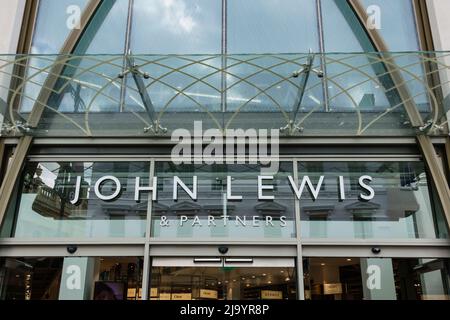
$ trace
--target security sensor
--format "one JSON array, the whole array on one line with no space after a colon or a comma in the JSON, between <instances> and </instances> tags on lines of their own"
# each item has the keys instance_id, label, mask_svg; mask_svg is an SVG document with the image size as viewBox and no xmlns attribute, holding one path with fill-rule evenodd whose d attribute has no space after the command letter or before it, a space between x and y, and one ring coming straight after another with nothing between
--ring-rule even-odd
<instances>
[{"instance_id":1,"label":"security sensor","mask_svg":"<svg viewBox=\"0 0 450 320\"><path fill-rule=\"evenodd\" d=\"M220 246L219 245L218 250L221 254L226 254L228 251L228 247L224 246Z\"/></svg>"},{"instance_id":2,"label":"security sensor","mask_svg":"<svg viewBox=\"0 0 450 320\"><path fill-rule=\"evenodd\" d=\"M68 245L67 248L67 252L71 254L74 254L77 250L77 246L75 245Z\"/></svg>"},{"instance_id":3,"label":"security sensor","mask_svg":"<svg viewBox=\"0 0 450 320\"><path fill-rule=\"evenodd\" d=\"M374 247L370 250L375 254L379 254L381 251L382 250L378 247Z\"/></svg>"}]
</instances>

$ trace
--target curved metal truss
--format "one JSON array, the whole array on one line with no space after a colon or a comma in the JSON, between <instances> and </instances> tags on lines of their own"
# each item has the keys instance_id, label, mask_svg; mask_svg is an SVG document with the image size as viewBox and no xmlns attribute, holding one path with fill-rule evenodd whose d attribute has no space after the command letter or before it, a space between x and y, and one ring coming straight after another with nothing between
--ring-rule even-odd
<instances>
[{"instance_id":1,"label":"curved metal truss","mask_svg":"<svg viewBox=\"0 0 450 320\"><path fill-rule=\"evenodd\" d=\"M417 131L438 136L447 133L444 99L447 90L450 52L414 52L407 53L299 54L200 55L41 55L0 56L0 86L4 107L3 135L63 136L164 136L179 128L192 129L195 121L202 121L203 129L215 128L224 133L230 129L280 129L285 136L312 135L343 135L350 136L377 135L416 135ZM405 109L406 104L412 104L425 125L414 126ZM44 88L52 93L46 103L38 100L39 94ZM36 106L45 109L38 119L30 119ZM57 78L56 86L45 88L46 79L51 76ZM61 74L52 74L56 64L63 67ZM432 76L441 76L440 84L431 83ZM401 80L393 79L393 72L401 75ZM14 70L26 70L22 75ZM406 99L399 91L408 93ZM18 85L11 86L11 79ZM33 128L28 123L37 123Z\"/></svg>"}]
</instances>

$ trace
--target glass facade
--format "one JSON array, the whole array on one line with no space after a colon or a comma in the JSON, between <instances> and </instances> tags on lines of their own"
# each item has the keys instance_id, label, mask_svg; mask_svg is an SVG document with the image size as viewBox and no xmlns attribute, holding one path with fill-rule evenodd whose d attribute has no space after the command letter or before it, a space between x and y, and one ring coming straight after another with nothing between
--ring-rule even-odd
<instances>
[{"instance_id":1,"label":"glass facade","mask_svg":"<svg viewBox=\"0 0 450 320\"><path fill-rule=\"evenodd\" d=\"M366 45L358 44L364 41L362 33L355 32L357 28L349 12L350 7L342 1L327 1L305 0L300 1L254 0L242 2L235 0L227 0L225 7L221 0L196 0L192 1L180 0L169 1L149 0L133 0L131 9L128 0L118 0L107 6L106 18L98 23L95 31L85 36L93 45L88 49L89 53L119 54L125 47L127 12L132 15L131 42L131 51L136 54L219 54L222 50L233 54L256 53L295 53L312 51L320 52L319 29L325 34L326 52L350 52L367 51ZM412 1L408 0L391 1L383 0L361 0L362 7L370 14L376 9L385 14L381 19L376 19L380 24L376 25L390 51L415 51L420 49ZM70 28L54 28L55 25L65 26L70 11L68 5L78 6L81 12L86 5L87 0L63 1L42 0L40 4L32 46L32 53L41 53L54 54L58 52L69 32ZM318 15L318 8L325 21L322 26ZM228 43L222 44L223 30ZM50 20L48 16L50 12L56 15ZM395 34L388 31L393 29L398 30ZM394 13L403 12L400 17Z\"/></svg>"},{"instance_id":2,"label":"glass facade","mask_svg":"<svg viewBox=\"0 0 450 320\"><path fill-rule=\"evenodd\" d=\"M449 300L449 260L445 259L377 258L309 258L302 260L305 267L305 296L307 300ZM380 277L376 278L377 273Z\"/></svg>"},{"instance_id":3,"label":"glass facade","mask_svg":"<svg viewBox=\"0 0 450 320\"><path fill-rule=\"evenodd\" d=\"M280 164L280 169L272 179L267 179L265 183L272 189L267 192L275 200L266 200L258 198L258 177L262 167L254 165L223 165L203 166L187 165L175 166L170 162L156 162L156 174L158 178L158 190L157 203L153 204L152 219L152 236L159 238L191 238L195 239L220 238L275 239L296 238L294 203L294 198L289 186L287 176L292 174L292 163L286 162ZM190 190L192 187L192 177L196 175L198 185L197 189L198 197L195 201L185 192L180 189L177 200L173 200L174 176L181 178ZM166 226L163 221L168 221Z\"/></svg>"},{"instance_id":4,"label":"glass facade","mask_svg":"<svg viewBox=\"0 0 450 320\"><path fill-rule=\"evenodd\" d=\"M198 0L190 1L180 1L134 0L133 17L133 23L131 35L131 52L137 54L221 54L221 36L222 6L221 1ZM149 21L152 21L150 28Z\"/></svg>"},{"instance_id":5,"label":"glass facade","mask_svg":"<svg viewBox=\"0 0 450 320\"><path fill-rule=\"evenodd\" d=\"M379 22L379 31L387 46L389 51L397 52L406 51L415 51L420 50L418 35L416 31L417 29L413 3L408 0L391 1L385 0L362 0L361 3L368 13L373 14L380 13L379 21L373 21L375 22ZM399 18L396 14L396 12L402 12L402 18ZM396 32L391 32L392 30L396 30Z\"/></svg>"},{"instance_id":6,"label":"glass facade","mask_svg":"<svg viewBox=\"0 0 450 320\"><path fill-rule=\"evenodd\" d=\"M438 213L434 213L427 176L423 163L419 162L311 162L298 164L299 176L308 176L314 181L319 181L321 176L328 177L323 182L320 188L318 199L306 195L300 200L302 237L314 238L388 238L411 239L422 238L426 239L443 238L448 238L448 231L439 229L439 221L446 219ZM362 189L361 176L366 176L368 181L372 181L371 190ZM367 201L362 198L372 194L373 198Z\"/></svg>"},{"instance_id":7,"label":"glass facade","mask_svg":"<svg viewBox=\"0 0 450 320\"><path fill-rule=\"evenodd\" d=\"M449 259L415 258L311 257L303 259L304 279L304 295L306 300L449 300ZM0 258L1 298L6 300L142 300L142 291L143 259L133 257L83 257L45 258ZM296 271L289 259L280 258L270 266L260 264L265 260L253 261L257 266L249 267L241 264L227 267L217 267L208 262L193 264L181 257L177 259L171 258L154 258L150 272L149 300L291 300L297 297ZM76 273L80 275L83 285L71 288L75 283L69 278Z\"/></svg>"},{"instance_id":8,"label":"glass facade","mask_svg":"<svg viewBox=\"0 0 450 320\"><path fill-rule=\"evenodd\" d=\"M0 296L2 300L57 300L60 288L60 282L63 260L63 258L0 258Z\"/></svg>"},{"instance_id":9,"label":"glass facade","mask_svg":"<svg viewBox=\"0 0 450 320\"><path fill-rule=\"evenodd\" d=\"M139 203L134 201L135 181L136 177L140 178L143 184L149 182L149 170L150 166L148 162L50 162L46 163L30 162L25 169L18 199L18 210L12 233L14 237L20 238L99 237L128 237L133 238L144 237L145 231L148 198L143 197ZM98 195L108 197L116 195L113 199L101 200Z\"/></svg>"},{"instance_id":10,"label":"glass facade","mask_svg":"<svg viewBox=\"0 0 450 320\"><path fill-rule=\"evenodd\" d=\"M319 47L315 0L310 0L302 1L301 5L295 0L282 1L272 0L265 1L257 0L252 0L243 2L238 0L227 1L227 52L231 54L258 53L280 53L319 52Z\"/></svg>"},{"instance_id":11,"label":"glass facade","mask_svg":"<svg viewBox=\"0 0 450 320\"><path fill-rule=\"evenodd\" d=\"M150 162L118 162L29 162L24 171L17 197L16 213L7 217L11 222L3 227L2 233L17 238L126 238L145 237L147 218L151 214L150 236L154 238L179 239L297 239L297 225L300 225L300 238L353 239L430 239L449 238L441 210L436 208L423 162L374 161L370 162L321 162L297 161L298 179L294 177L294 162L287 161L279 163L277 168L246 164L242 165L177 165L170 161L155 161L154 177L150 176ZM297 211L301 221L295 220Z\"/></svg>"},{"instance_id":12,"label":"glass facade","mask_svg":"<svg viewBox=\"0 0 450 320\"><path fill-rule=\"evenodd\" d=\"M222 267L202 265L204 266L172 265L167 259L155 258L151 272L150 291L150 300L157 300L269 300L296 300L296 269L288 263L270 267L264 266L255 267L235 266Z\"/></svg>"},{"instance_id":13,"label":"glass facade","mask_svg":"<svg viewBox=\"0 0 450 320\"><path fill-rule=\"evenodd\" d=\"M66 1L40 0L35 12L30 12L29 55L0 56L0 74L10 64L11 86L2 86L10 93L1 103L0 170L0 300L450 300L448 172L449 151L443 146L448 136L446 89L436 76L448 69L447 52L427 52L420 4L411 0L166 0ZM188 145L189 155L182 163L173 150ZM68 27L78 13L84 17L80 26ZM229 143L224 137L233 132L238 135ZM274 161L266 162L269 148ZM70 52L59 52L70 46Z\"/></svg>"},{"instance_id":14,"label":"glass facade","mask_svg":"<svg viewBox=\"0 0 450 320\"><path fill-rule=\"evenodd\" d=\"M384 63L377 63L378 56L353 55L377 51L363 27L346 1L322 1L310 0L296 1L261 0L241 1L204 1L157 1L133 1L130 8L128 0L119 0L110 5L104 5L96 23L89 26L83 40L74 51L78 54L134 54L133 60L103 56L78 58L69 64L82 71L80 75L69 73L65 76L78 78L74 83L64 84L64 90L52 99L47 111L50 125L54 122L53 113L139 112L139 117L145 119L149 101L158 114L158 122L168 122L180 113L189 112L204 114L223 112L218 122L227 121L237 113L257 113L260 118L267 113L292 113L300 102L299 112L308 117L308 112L334 111L351 118L356 117L355 109L361 109L370 120L391 108L396 121L404 120L403 107ZM373 6L390 14L383 16L380 32L389 51L419 51L419 46L411 0L402 0L395 4L385 1L362 2L369 13ZM402 54L395 59L410 91L415 92L413 98L426 118L431 109L423 81L425 77L421 57ZM26 117L37 97L40 82L46 77L38 70L50 66L53 60L44 57L32 64L38 75L32 83L26 85L21 110ZM63 38L61 31L45 27L46 16L42 13L37 20L38 29L33 40L33 48L45 47L45 40ZM289 79L290 75L309 62L310 58L313 66L325 73L325 77L306 76L306 84L302 83L304 77ZM149 75L142 86L136 84L132 73L125 74L124 82L116 76L134 64L140 65L140 71ZM61 41L52 41L51 53L57 53ZM343 55L321 57L321 53L347 53ZM358 66L359 71L354 73L346 69L350 66ZM401 10L401 20L390 15ZM402 35L389 33L390 29L400 30ZM52 1L43 1L42 6L51 6ZM76 124L82 123L73 115ZM148 98L142 98L143 89ZM36 52L48 53L50 49ZM152 21L150 29L147 21Z\"/></svg>"},{"instance_id":15,"label":"glass facade","mask_svg":"<svg viewBox=\"0 0 450 320\"><path fill-rule=\"evenodd\" d=\"M3 300L133 300L140 300L142 292L142 259L127 257L80 257L72 258L0 258L0 295Z\"/></svg>"}]
</instances>

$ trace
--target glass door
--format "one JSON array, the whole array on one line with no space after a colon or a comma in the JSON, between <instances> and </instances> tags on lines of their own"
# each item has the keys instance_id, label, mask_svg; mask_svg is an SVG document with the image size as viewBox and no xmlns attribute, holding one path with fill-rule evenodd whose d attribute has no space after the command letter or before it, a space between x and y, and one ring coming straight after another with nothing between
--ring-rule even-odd
<instances>
[{"instance_id":1,"label":"glass door","mask_svg":"<svg viewBox=\"0 0 450 320\"><path fill-rule=\"evenodd\" d=\"M150 288L150 299L155 300L258 300L262 299L279 300L293 300L297 298L295 263L293 258L226 258L206 257L176 258L156 257L152 261Z\"/></svg>"}]
</instances>

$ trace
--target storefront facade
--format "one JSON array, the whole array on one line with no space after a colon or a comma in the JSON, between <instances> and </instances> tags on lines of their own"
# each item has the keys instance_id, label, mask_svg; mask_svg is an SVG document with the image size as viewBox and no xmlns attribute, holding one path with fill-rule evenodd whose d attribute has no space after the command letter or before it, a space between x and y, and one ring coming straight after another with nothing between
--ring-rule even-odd
<instances>
[{"instance_id":1,"label":"storefront facade","mask_svg":"<svg viewBox=\"0 0 450 320\"><path fill-rule=\"evenodd\" d=\"M437 300L450 299L450 194L449 190L450 154L447 97L448 55L442 20L438 15L449 5L436 1L252 0L174 0L60 1L24 1L10 9L19 19L13 54L1 56L2 107L0 220L0 299L123 300Z\"/></svg>"}]
</instances>

